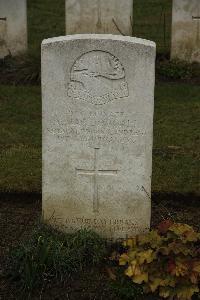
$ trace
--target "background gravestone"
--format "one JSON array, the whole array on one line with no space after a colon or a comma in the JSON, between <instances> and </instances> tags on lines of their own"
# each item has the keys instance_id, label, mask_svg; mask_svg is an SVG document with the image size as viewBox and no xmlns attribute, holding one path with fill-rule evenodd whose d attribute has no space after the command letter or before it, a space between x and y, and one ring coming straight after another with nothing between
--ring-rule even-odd
<instances>
[{"instance_id":1,"label":"background gravestone","mask_svg":"<svg viewBox=\"0 0 200 300\"><path fill-rule=\"evenodd\" d=\"M42 84L43 106L43 210L45 220L64 226L67 231L83 228L91 228L107 238L119 238L149 230L151 209L151 186L154 86L155 44L149 41L135 38L110 35L75 35L44 40L42 44Z\"/></svg>"},{"instance_id":2,"label":"background gravestone","mask_svg":"<svg viewBox=\"0 0 200 300\"><path fill-rule=\"evenodd\" d=\"M0 59L9 54L13 55L17 55L27 50L27 15L26 0L0 0Z\"/></svg>"},{"instance_id":3,"label":"background gravestone","mask_svg":"<svg viewBox=\"0 0 200 300\"><path fill-rule=\"evenodd\" d=\"M133 0L127 0L125 1L117 0L66 0L66 34L89 33L105 33L116 34L120 35L121 34L132 36L132 28L133 4Z\"/></svg>"},{"instance_id":4,"label":"background gravestone","mask_svg":"<svg viewBox=\"0 0 200 300\"><path fill-rule=\"evenodd\" d=\"M171 54L171 58L178 58L187 61L191 62L195 61L200 62L200 0L173 0L172 26L172 37Z\"/></svg>"}]
</instances>

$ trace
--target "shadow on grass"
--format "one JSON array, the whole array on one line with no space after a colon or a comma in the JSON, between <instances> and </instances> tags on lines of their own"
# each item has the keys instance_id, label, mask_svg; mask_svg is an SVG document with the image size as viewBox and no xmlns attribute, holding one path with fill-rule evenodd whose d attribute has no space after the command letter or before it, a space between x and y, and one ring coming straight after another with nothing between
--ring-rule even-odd
<instances>
[{"instance_id":1,"label":"shadow on grass","mask_svg":"<svg viewBox=\"0 0 200 300\"><path fill-rule=\"evenodd\" d=\"M153 192L152 195L152 200L155 204L159 203L162 201L168 202L166 203L170 204L171 203L173 207L176 206L181 206L186 207L184 206L195 207L200 207L200 195L196 193L184 193L186 194L177 193L169 192L171 193L159 192ZM27 204L27 202L31 202L38 201L38 202L42 201L42 194L38 192L21 192L23 193L17 192L10 192L12 193L6 192L0 192L0 200L13 201L18 201L20 200L22 202L26 201Z\"/></svg>"}]
</instances>

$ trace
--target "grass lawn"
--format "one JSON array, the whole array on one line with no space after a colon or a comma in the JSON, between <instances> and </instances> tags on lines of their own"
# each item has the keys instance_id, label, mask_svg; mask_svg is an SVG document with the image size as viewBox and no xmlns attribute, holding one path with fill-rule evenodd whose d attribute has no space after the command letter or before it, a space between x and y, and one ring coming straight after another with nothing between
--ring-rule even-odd
<instances>
[{"instance_id":1,"label":"grass lawn","mask_svg":"<svg viewBox=\"0 0 200 300\"><path fill-rule=\"evenodd\" d=\"M182 84L163 83L156 86L155 98L154 139L153 162L153 171L152 192L180 193L194 193L198 191L198 183L199 175L198 171L199 145L199 129L198 118L200 110L199 96L200 92L200 87L194 85ZM0 107L1 121L0 145L1 149L0 192L41 192L41 104L40 87L32 86L0 86Z\"/></svg>"},{"instance_id":2,"label":"grass lawn","mask_svg":"<svg viewBox=\"0 0 200 300\"><path fill-rule=\"evenodd\" d=\"M0 127L0 157L1 164L0 173L0 191L14 191L18 192L29 191L41 191L41 106L40 87L28 87L0 86L0 116L1 114Z\"/></svg>"},{"instance_id":3,"label":"grass lawn","mask_svg":"<svg viewBox=\"0 0 200 300\"><path fill-rule=\"evenodd\" d=\"M134 0L133 21L133 34L134 36L152 40L157 43L157 53L169 53L170 49L171 31L171 26L172 4L172 0Z\"/></svg>"},{"instance_id":4,"label":"grass lawn","mask_svg":"<svg viewBox=\"0 0 200 300\"><path fill-rule=\"evenodd\" d=\"M65 35L65 0L58 0L54 1L50 0L27 0L27 7L28 29L28 37L29 49L32 51L37 51L40 56L40 44L43 39L52 37L57 36Z\"/></svg>"},{"instance_id":5,"label":"grass lawn","mask_svg":"<svg viewBox=\"0 0 200 300\"><path fill-rule=\"evenodd\" d=\"M154 128L153 170L153 176L152 187L153 191L184 193L194 193L200 190L199 182L200 176L199 170L200 146L200 121L199 117L200 113L200 103L199 99L200 91L200 86L176 83L164 83L157 86L155 92L155 105Z\"/></svg>"}]
</instances>

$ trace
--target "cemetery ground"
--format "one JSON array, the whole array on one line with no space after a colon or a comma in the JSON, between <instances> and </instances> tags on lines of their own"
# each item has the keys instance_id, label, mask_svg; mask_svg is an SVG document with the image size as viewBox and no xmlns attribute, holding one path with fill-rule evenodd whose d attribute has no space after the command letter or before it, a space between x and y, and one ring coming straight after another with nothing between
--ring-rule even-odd
<instances>
[{"instance_id":1,"label":"cemetery ground","mask_svg":"<svg viewBox=\"0 0 200 300\"><path fill-rule=\"evenodd\" d=\"M176 221L190 224L199 230L199 171L198 167L199 151L199 128L198 124L199 106L199 95L200 89L198 85L178 82L157 82L155 94L154 136L152 191L153 198L152 205L152 226L157 225L162 219L171 218ZM40 86L22 85L15 86L1 85L0 107L1 115L1 162L0 189L1 205L0 209L1 217L1 261L3 267L9 256L10 250L23 241L29 240L41 216L41 103ZM105 268L102 264L95 267L87 267L85 271L78 272L62 284L57 281L49 283L42 291L41 288L36 289L32 299L37 299L42 292L42 299L57 299L65 299L68 294L69 299L102 299L106 297L110 299L126 299L123 293L127 294L127 299L131 299L133 290L120 284L113 287ZM8 279L2 276L1 285L4 299L15 299L18 288L12 288ZM75 246L74 252L78 255L78 250Z\"/></svg>"},{"instance_id":2,"label":"cemetery ground","mask_svg":"<svg viewBox=\"0 0 200 300\"><path fill-rule=\"evenodd\" d=\"M0 112L1 116L0 147L1 152L0 181L0 230L1 234L0 253L0 299L16 299L19 295L19 289L9 277L5 276L5 269L9 268L10 251L21 243L25 243L32 238L32 231L37 229L38 223L41 215L41 89L39 85L40 77L40 51L39 46L42 39L53 36L64 35L64 1L37 0L28 2L29 37L30 53L28 57L17 60L9 60L2 66L3 72L0 76ZM158 43L158 53L157 68L159 75L156 82L155 98L153 162L152 187L152 227L156 226L161 220L168 218L191 225L200 231L199 216L200 203L199 170L199 120L200 104L199 99L200 91L199 66L180 63L169 64L169 52L171 1L165 1L164 7L161 0L144 1L136 0L134 15L139 16L135 25L135 35L154 40ZM77 270L70 276L65 278L62 283L58 280L46 280L46 286L40 286L34 290L31 299L116 299L136 299L137 291L123 281L115 282L109 279L112 275L102 259L110 254L104 252L102 241L92 235L86 237L82 233L71 247L72 251L69 261L69 267L72 260ZM42 229L37 232L38 236L52 234ZM145 296L144 299L159 299ZM87 245L86 240L93 241ZM103 253L98 253L101 248ZM140 294L139 299L143 299Z\"/></svg>"}]
</instances>

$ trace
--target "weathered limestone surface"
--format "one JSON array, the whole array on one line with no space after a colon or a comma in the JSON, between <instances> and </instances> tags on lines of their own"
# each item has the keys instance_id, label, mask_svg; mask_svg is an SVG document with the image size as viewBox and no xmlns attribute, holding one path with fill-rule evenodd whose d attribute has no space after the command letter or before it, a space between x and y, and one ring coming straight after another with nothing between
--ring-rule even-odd
<instances>
[{"instance_id":1,"label":"weathered limestone surface","mask_svg":"<svg viewBox=\"0 0 200 300\"><path fill-rule=\"evenodd\" d=\"M118 0L66 0L66 34L92 33L115 34L119 35L122 33L125 35L132 36L132 26L133 4L133 0L124 0L126 1Z\"/></svg>"},{"instance_id":2,"label":"weathered limestone surface","mask_svg":"<svg viewBox=\"0 0 200 300\"><path fill-rule=\"evenodd\" d=\"M150 224L151 204L149 196L151 192L152 148L154 92L155 43L145 40L114 35L95 35L74 35L44 40L42 44L42 87L43 109L43 207L44 219L53 224L57 224L67 231L83 228L91 228L107 238L121 238L148 230Z\"/></svg>"},{"instance_id":3,"label":"weathered limestone surface","mask_svg":"<svg viewBox=\"0 0 200 300\"><path fill-rule=\"evenodd\" d=\"M9 54L13 55L17 55L27 50L27 17L26 0L0 0L0 58L2 58Z\"/></svg>"},{"instance_id":4,"label":"weathered limestone surface","mask_svg":"<svg viewBox=\"0 0 200 300\"><path fill-rule=\"evenodd\" d=\"M200 0L173 0L172 26L172 37L171 54L171 58L178 58L190 62L200 62Z\"/></svg>"}]
</instances>

